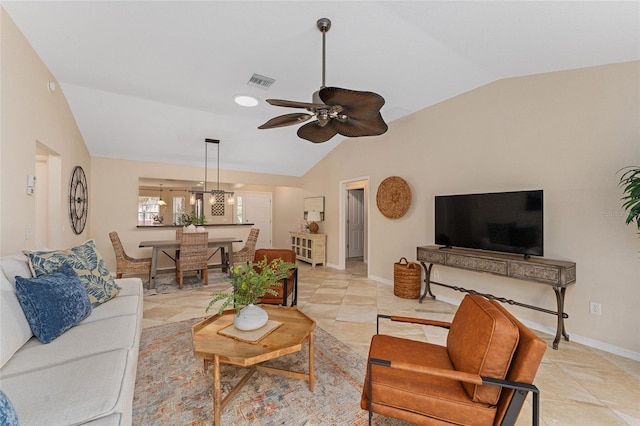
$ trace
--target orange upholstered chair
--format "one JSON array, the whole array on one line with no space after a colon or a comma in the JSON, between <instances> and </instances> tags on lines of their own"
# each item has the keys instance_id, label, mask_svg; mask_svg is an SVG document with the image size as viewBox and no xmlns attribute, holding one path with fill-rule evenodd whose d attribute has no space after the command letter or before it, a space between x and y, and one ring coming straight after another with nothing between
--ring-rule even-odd
<instances>
[{"instance_id":1,"label":"orange upholstered chair","mask_svg":"<svg viewBox=\"0 0 640 426\"><path fill-rule=\"evenodd\" d=\"M478 295L467 295L461 303L451 323L439 321L383 315L378 315L378 319L385 318L396 321L448 328L447 345L444 346L381 334L376 334L372 339L360 407L368 411L370 424L373 412L417 424L498 425L511 425L515 423L528 392L533 394L533 424L537 426L539 415L539 391L532 383L546 348L546 343L521 323L497 302Z\"/></svg>"},{"instance_id":2,"label":"orange upholstered chair","mask_svg":"<svg viewBox=\"0 0 640 426\"><path fill-rule=\"evenodd\" d=\"M297 305L297 295L298 271L297 267L290 271L288 277L282 280L282 286L270 287L277 292L277 295L265 294L261 299L260 303L271 304L280 304L286 307L289 296L292 296L291 306ZM295 264L296 260L296 254L292 250L284 249L256 249L253 263L263 260L266 256L268 264L275 259L281 258L284 262L289 262Z\"/></svg>"}]
</instances>

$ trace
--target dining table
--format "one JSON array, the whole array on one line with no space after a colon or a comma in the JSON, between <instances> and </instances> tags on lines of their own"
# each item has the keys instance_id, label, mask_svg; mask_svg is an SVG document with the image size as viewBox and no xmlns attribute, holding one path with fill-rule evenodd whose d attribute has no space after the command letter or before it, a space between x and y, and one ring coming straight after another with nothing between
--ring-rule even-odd
<instances>
[{"instance_id":1,"label":"dining table","mask_svg":"<svg viewBox=\"0 0 640 426\"><path fill-rule=\"evenodd\" d=\"M179 251L180 247L180 240L175 239L171 240L156 240L142 241L138 244L140 248L152 248L151 265L149 288L154 290L157 271L158 255L159 251L172 250ZM233 266L233 249L232 244L242 242L242 240L234 237L225 237L223 238L209 238L208 243L208 247L220 250L221 260L221 266L223 271L230 271ZM225 253L229 253L229 256L225 256Z\"/></svg>"}]
</instances>

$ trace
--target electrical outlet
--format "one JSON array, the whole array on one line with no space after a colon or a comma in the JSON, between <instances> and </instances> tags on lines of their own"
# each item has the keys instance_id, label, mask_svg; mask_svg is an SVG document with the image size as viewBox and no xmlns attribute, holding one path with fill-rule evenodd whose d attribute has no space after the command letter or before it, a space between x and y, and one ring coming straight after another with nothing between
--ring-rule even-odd
<instances>
[{"instance_id":1,"label":"electrical outlet","mask_svg":"<svg viewBox=\"0 0 640 426\"><path fill-rule=\"evenodd\" d=\"M600 303L594 302L590 302L589 305L589 310L590 314L601 315L602 313L602 308Z\"/></svg>"}]
</instances>

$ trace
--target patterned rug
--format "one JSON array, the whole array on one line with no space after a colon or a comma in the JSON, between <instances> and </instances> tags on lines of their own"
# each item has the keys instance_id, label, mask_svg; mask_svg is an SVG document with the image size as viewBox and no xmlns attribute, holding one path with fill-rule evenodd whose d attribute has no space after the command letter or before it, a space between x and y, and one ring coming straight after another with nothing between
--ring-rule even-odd
<instances>
[{"instance_id":1,"label":"patterned rug","mask_svg":"<svg viewBox=\"0 0 640 426\"><path fill-rule=\"evenodd\" d=\"M368 414L359 406L366 361L358 354L317 326L314 333L315 341L315 391L311 392L306 381L256 372L224 409L222 415L222 425L367 425ZM144 329L142 334L133 407L133 425L210 425L213 421L212 382L212 368L204 369L203 361L192 355L191 326L199 320L195 319ZM308 351L306 343L302 351L269 361L266 365L306 372L308 364ZM221 363L222 398L227 395L232 385L238 382L248 370ZM374 416L375 424L396 425L395 421Z\"/></svg>"},{"instance_id":2,"label":"patterned rug","mask_svg":"<svg viewBox=\"0 0 640 426\"><path fill-rule=\"evenodd\" d=\"M159 274L157 275L155 289L150 289L146 288L149 281L145 282L144 295L147 296L158 294L165 294L179 291L198 289L208 289L217 287L211 291L219 291L231 286L230 279L226 273L216 272L209 271L208 278L208 286L204 286L204 281L196 275L186 275L183 279L183 289L179 289L179 286L175 278L175 272Z\"/></svg>"}]
</instances>

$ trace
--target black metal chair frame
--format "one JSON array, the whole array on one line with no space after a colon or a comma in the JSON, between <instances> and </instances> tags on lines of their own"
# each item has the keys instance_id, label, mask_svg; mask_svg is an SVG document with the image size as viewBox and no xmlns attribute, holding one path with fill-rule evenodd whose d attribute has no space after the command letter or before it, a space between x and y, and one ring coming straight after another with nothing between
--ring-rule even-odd
<instances>
[{"instance_id":1,"label":"black metal chair frame","mask_svg":"<svg viewBox=\"0 0 640 426\"><path fill-rule=\"evenodd\" d=\"M298 278L298 269L297 265L294 269L292 280L293 288L293 296L291 306L297 306ZM288 290L288 286L289 278L283 278L283 297L282 306L287 306Z\"/></svg>"}]
</instances>

